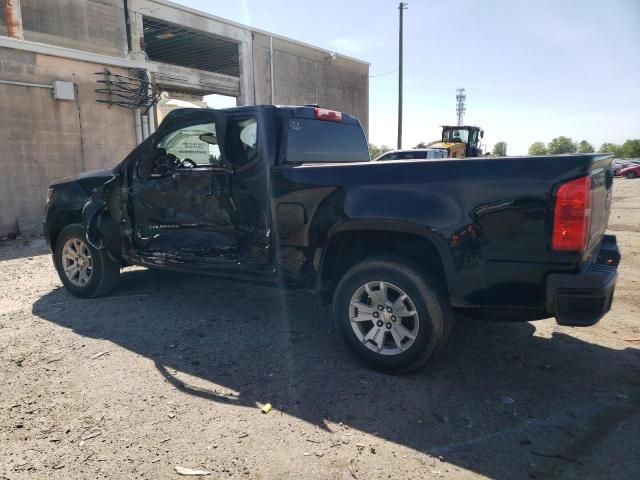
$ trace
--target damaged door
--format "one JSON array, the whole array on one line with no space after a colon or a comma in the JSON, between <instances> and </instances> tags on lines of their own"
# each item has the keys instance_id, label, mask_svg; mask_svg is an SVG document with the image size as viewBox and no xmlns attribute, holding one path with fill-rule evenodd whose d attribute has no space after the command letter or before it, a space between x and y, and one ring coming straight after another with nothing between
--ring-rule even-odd
<instances>
[{"instance_id":1,"label":"damaged door","mask_svg":"<svg viewBox=\"0 0 640 480\"><path fill-rule=\"evenodd\" d=\"M260 179L266 184L261 188L257 187L255 192L266 197L260 201L248 201L243 182L236 181L242 174L237 169L232 148L225 149L226 142L233 146L238 141L242 143L240 136L253 142L257 161L257 124L254 117L251 128L242 131L248 124L237 130L231 121L227 135L227 117L210 110L191 111L168 118L158 131L152 146L138 161L131 187L131 201L134 219L134 244L143 262L157 265L201 269L224 267L236 270L248 270L269 267L268 242L263 240L268 231L267 216L262 212L252 210L258 205L267 203L266 175ZM232 131L238 138L228 138Z\"/></svg>"}]
</instances>

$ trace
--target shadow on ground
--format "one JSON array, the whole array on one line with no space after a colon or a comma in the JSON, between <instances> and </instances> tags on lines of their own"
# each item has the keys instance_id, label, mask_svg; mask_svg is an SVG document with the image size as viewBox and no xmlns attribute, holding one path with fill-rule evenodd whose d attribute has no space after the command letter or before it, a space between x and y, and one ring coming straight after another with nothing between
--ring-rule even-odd
<instances>
[{"instance_id":1,"label":"shadow on ground","mask_svg":"<svg viewBox=\"0 0 640 480\"><path fill-rule=\"evenodd\" d=\"M88 337L105 339L153 360L160 374L185 393L229 405L255 406L257 402L269 401L278 409L325 429L327 419L443 459L492 478L595 477L601 472L611 478L628 478L640 469L639 350L612 350L559 333L548 339L533 335L535 323L510 324L458 322L447 356L428 369L402 377L386 376L363 368L348 353L332 327L329 307L321 307L315 297L304 291L283 291L204 277L140 270L123 273L121 286L109 299L79 300L60 289L43 296L33 306L33 314ZM175 369L240 392L236 399L184 383L170 372Z\"/></svg>"},{"instance_id":2,"label":"shadow on ground","mask_svg":"<svg viewBox=\"0 0 640 480\"><path fill-rule=\"evenodd\" d=\"M22 237L12 240L0 240L0 262L26 257L33 257L50 253L43 236L33 236L31 237Z\"/></svg>"}]
</instances>

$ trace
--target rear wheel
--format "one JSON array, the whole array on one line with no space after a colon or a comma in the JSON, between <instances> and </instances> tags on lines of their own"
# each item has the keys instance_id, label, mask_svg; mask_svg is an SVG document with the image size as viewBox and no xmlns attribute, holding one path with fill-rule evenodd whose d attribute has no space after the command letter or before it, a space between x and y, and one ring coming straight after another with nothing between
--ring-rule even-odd
<instances>
[{"instance_id":1,"label":"rear wheel","mask_svg":"<svg viewBox=\"0 0 640 480\"><path fill-rule=\"evenodd\" d=\"M102 296L110 292L116 285L119 279L120 265L109 257L104 249L98 250L93 247L87 242L85 227L79 224L73 224L64 228L56 240L56 246L54 254L54 264L61 280L69 292L78 297L85 298Z\"/></svg>"},{"instance_id":2,"label":"rear wheel","mask_svg":"<svg viewBox=\"0 0 640 480\"><path fill-rule=\"evenodd\" d=\"M633 179L637 177L637 173L633 171L626 173L626 178L629 179Z\"/></svg>"},{"instance_id":3,"label":"rear wheel","mask_svg":"<svg viewBox=\"0 0 640 480\"><path fill-rule=\"evenodd\" d=\"M436 282L426 274L400 260L381 258L363 261L350 269L340 281L334 296L334 316L338 327L348 345L369 367L389 373L405 373L418 368L443 350L453 321L453 315L444 296L440 291Z\"/></svg>"}]
</instances>

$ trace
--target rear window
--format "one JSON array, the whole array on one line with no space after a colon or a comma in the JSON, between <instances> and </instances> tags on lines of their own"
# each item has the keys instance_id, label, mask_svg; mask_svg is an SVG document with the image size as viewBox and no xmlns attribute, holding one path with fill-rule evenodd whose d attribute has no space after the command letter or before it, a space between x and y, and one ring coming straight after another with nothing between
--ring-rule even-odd
<instances>
[{"instance_id":1,"label":"rear window","mask_svg":"<svg viewBox=\"0 0 640 480\"><path fill-rule=\"evenodd\" d=\"M286 156L286 161L294 163L329 163L366 162L370 161L367 142L362 128L358 125L310 119L291 119L289 123Z\"/></svg>"}]
</instances>

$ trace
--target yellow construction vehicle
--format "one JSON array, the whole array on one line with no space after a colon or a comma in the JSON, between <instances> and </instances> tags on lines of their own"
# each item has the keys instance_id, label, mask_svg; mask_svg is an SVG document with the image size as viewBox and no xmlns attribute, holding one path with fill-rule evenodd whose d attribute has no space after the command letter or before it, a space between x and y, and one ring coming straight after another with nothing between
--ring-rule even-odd
<instances>
[{"instance_id":1,"label":"yellow construction vehicle","mask_svg":"<svg viewBox=\"0 0 640 480\"><path fill-rule=\"evenodd\" d=\"M429 148L447 149L449 158L477 157L482 156L482 150L479 144L479 140L484 137L484 132L480 127L470 126L442 126L442 137L440 142L429 145Z\"/></svg>"}]
</instances>

